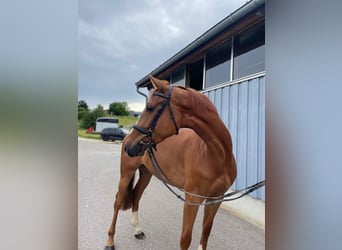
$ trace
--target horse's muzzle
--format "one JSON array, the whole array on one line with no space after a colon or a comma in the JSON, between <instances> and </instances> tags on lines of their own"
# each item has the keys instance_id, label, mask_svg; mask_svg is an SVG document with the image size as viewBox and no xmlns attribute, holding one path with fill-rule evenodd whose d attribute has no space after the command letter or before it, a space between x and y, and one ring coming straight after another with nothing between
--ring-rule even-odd
<instances>
[{"instance_id":1,"label":"horse's muzzle","mask_svg":"<svg viewBox=\"0 0 342 250\"><path fill-rule=\"evenodd\" d=\"M126 143L125 148L124 146L125 151L130 157L141 156L144 154L144 145L140 143L137 143L132 145L128 143Z\"/></svg>"}]
</instances>

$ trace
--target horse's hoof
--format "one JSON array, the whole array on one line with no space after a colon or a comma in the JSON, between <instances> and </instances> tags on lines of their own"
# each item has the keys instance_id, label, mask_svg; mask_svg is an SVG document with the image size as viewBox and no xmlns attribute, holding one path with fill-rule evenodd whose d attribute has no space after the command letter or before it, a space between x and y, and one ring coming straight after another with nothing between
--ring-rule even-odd
<instances>
[{"instance_id":1,"label":"horse's hoof","mask_svg":"<svg viewBox=\"0 0 342 250\"><path fill-rule=\"evenodd\" d=\"M141 233L135 234L135 237L140 240L147 238L146 237L144 233L145 232L139 232Z\"/></svg>"},{"instance_id":2,"label":"horse's hoof","mask_svg":"<svg viewBox=\"0 0 342 250\"><path fill-rule=\"evenodd\" d=\"M115 250L115 246L113 245L111 246L105 246L104 250Z\"/></svg>"}]
</instances>

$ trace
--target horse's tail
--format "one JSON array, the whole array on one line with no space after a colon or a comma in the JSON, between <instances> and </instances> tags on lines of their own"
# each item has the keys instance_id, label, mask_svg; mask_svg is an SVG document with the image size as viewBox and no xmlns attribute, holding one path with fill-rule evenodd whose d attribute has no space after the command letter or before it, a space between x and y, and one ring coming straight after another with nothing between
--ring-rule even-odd
<instances>
[{"instance_id":1,"label":"horse's tail","mask_svg":"<svg viewBox=\"0 0 342 250\"><path fill-rule=\"evenodd\" d=\"M131 208L133 203L133 199L134 195L133 190L133 186L135 178L135 176L134 174L128 185L121 208L121 210L126 210Z\"/></svg>"}]
</instances>

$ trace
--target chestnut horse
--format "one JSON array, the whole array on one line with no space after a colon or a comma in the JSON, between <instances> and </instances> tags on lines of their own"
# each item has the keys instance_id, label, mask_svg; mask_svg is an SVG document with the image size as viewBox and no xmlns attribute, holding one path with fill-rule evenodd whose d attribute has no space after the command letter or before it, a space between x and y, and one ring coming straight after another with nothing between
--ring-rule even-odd
<instances>
[{"instance_id":1,"label":"chestnut horse","mask_svg":"<svg viewBox=\"0 0 342 250\"><path fill-rule=\"evenodd\" d=\"M146 238L140 227L138 217L139 201L153 174L158 176L153 166L150 158L146 151L143 156L133 157L129 157L124 150L125 141L129 138L129 134L122 143L120 169L121 175L120 179L114 207L114 212L113 221L109 230L109 236L106 249L114 249L114 235L117 216L120 209L124 210L132 208L132 214L131 223L135 231L135 237L139 239ZM198 145L203 143L200 137L191 129L180 129L179 134L167 138L158 145L158 149L155 153L155 156L160 166L162 166L163 171L173 183L179 182L178 186L180 187L184 185L185 167L187 163L187 159L195 153L198 153ZM139 179L133 189L135 173L139 168ZM200 166L203 162L199 161L196 165ZM178 178L180 174L183 178Z\"/></svg>"},{"instance_id":2,"label":"chestnut horse","mask_svg":"<svg viewBox=\"0 0 342 250\"><path fill-rule=\"evenodd\" d=\"M237 174L235 161L232 150L232 143L230 134L220 118L214 106L208 98L202 94L189 88L173 87L166 81L150 77L153 87L146 107L132 132L128 135L123 143L123 148L129 156L136 160L132 165L123 162L127 156L122 151L121 162L121 175L115 202L113 221L108 233L109 237L105 249L114 249L114 237L116 221L119 209L127 209L132 205L132 224L135 228L137 237L144 237L139 225L137 215L139 201L144 190L150 181L151 173L171 185L185 190L185 201L183 211L183 224L180 243L181 250L190 248L193 226L198 210L198 205L205 201L211 201L222 197L235 180ZM221 202L205 205L202 233L199 249L206 249L209 235L212 227L213 221ZM160 176L153 168L150 160L145 152L147 148L156 147L157 144L158 149L156 158L162 167L166 177ZM136 168L139 168L140 176L139 181L132 190ZM189 128L193 130L181 130L179 136L172 136L178 134L179 128Z\"/></svg>"}]
</instances>

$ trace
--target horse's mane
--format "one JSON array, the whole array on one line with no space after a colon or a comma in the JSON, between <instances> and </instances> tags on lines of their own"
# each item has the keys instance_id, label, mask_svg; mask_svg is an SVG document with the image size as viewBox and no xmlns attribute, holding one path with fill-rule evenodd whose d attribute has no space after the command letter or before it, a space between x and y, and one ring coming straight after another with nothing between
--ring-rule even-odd
<instances>
[{"instance_id":1,"label":"horse's mane","mask_svg":"<svg viewBox=\"0 0 342 250\"><path fill-rule=\"evenodd\" d=\"M195 90L190 88L186 88L186 89L188 92L189 96L189 100L192 108L195 108L200 110L203 112L209 112L218 114L216 107L213 104L208 97L201 93Z\"/></svg>"}]
</instances>

